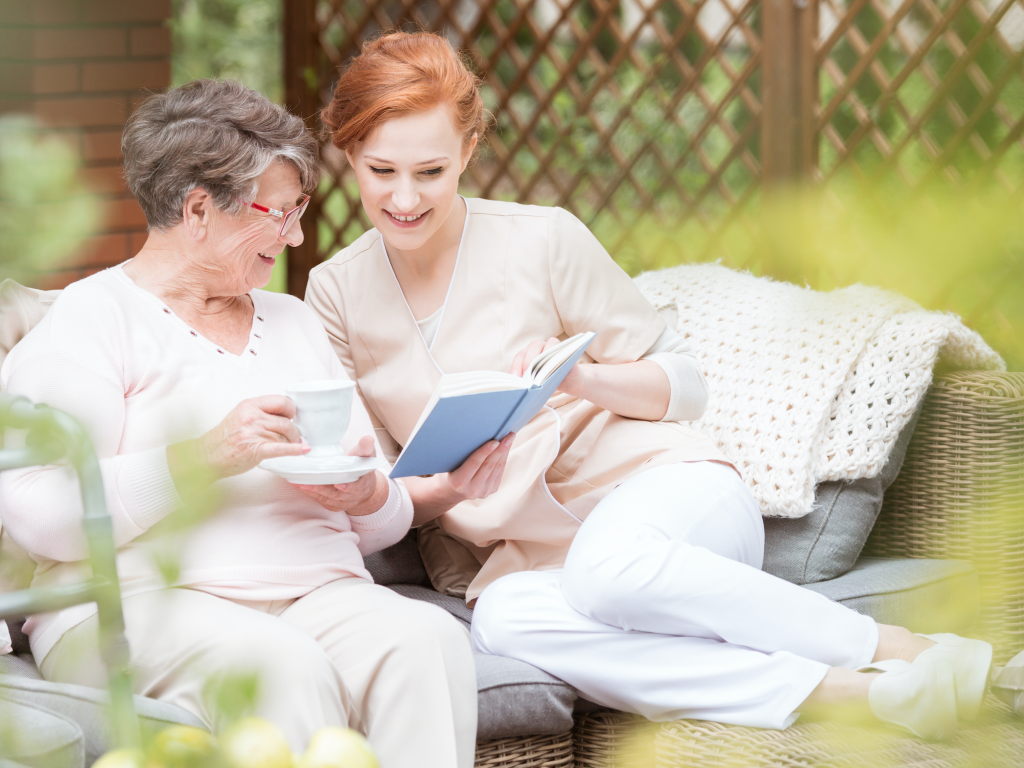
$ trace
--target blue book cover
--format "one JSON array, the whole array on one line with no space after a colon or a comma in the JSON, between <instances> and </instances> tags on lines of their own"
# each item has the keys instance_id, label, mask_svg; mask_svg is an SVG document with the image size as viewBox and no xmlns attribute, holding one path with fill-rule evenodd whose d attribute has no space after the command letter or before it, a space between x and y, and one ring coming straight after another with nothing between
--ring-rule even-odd
<instances>
[{"instance_id":1,"label":"blue book cover","mask_svg":"<svg viewBox=\"0 0 1024 768\"><path fill-rule=\"evenodd\" d=\"M478 448L490 440L498 439L525 426L550 398L594 338L594 332L573 337L579 347L546 378L531 385L525 378L517 388L437 397L425 418L421 422L390 472L390 477L395 478L441 473L455 470ZM509 383L515 386L516 381L509 376ZM443 378L439 390L445 385Z\"/></svg>"}]
</instances>

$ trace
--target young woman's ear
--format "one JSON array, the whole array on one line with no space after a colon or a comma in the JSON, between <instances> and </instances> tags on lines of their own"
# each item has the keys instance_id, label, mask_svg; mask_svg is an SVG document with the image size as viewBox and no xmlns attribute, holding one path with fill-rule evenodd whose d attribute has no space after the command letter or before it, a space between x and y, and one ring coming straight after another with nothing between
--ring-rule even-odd
<instances>
[{"instance_id":1,"label":"young woman's ear","mask_svg":"<svg viewBox=\"0 0 1024 768\"><path fill-rule=\"evenodd\" d=\"M469 142L464 145L460 174L465 171L476 147L478 143L478 134L474 133Z\"/></svg>"},{"instance_id":2,"label":"young woman's ear","mask_svg":"<svg viewBox=\"0 0 1024 768\"><path fill-rule=\"evenodd\" d=\"M207 235L213 210L213 202L211 197L203 188L195 188L187 195L183 207L183 222L188 233L194 240L201 240Z\"/></svg>"}]
</instances>

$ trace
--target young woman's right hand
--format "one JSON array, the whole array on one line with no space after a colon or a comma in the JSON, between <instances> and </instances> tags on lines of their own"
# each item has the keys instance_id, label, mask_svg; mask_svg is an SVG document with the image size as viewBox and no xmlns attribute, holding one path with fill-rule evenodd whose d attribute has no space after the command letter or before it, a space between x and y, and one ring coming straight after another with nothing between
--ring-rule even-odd
<instances>
[{"instance_id":1,"label":"young woman's right hand","mask_svg":"<svg viewBox=\"0 0 1024 768\"><path fill-rule=\"evenodd\" d=\"M427 477L412 477L403 479L414 505L413 525L418 526L437 518L462 501L484 498L495 492L499 487L511 446L515 437L512 432L500 441L490 441L479 448L457 469L451 472Z\"/></svg>"},{"instance_id":2,"label":"young woman's right hand","mask_svg":"<svg viewBox=\"0 0 1024 768\"><path fill-rule=\"evenodd\" d=\"M283 456L300 455L310 451L309 446L303 444L297 427L291 420L295 415L295 405L291 399L282 395L268 395L242 401L215 428L198 438L169 446L167 452L169 466L175 482L188 473L194 480L196 473L204 475L209 482L244 473L266 459Z\"/></svg>"},{"instance_id":3,"label":"young woman's right hand","mask_svg":"<svg viewBox=\"0 0 1024 768\"><path fill-rule=\"evenodd\" d=\"M516 434L511 432L499 441L490 441L479 448L457 469L442 476L450 489L460 501L485 498L495 492L499 487L510 449Z\"/></svg>"}]
</instances>

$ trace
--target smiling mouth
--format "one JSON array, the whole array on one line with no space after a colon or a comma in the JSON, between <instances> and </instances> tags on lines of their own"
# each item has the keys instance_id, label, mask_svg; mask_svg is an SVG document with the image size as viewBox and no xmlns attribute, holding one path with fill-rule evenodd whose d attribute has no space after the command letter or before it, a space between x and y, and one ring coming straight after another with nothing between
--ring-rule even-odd
<instances>
[{"instance_id":1,"label":"smiling mouth","mask_svg":"<svg viewBox=\"0 0 1024 768\"><path fill-rule=\"evenodd\" d=\"M397 215L385 210L385 211L394 221L405 224L409 223L413 223L424 217L429 211L419 214L401 215Z\"/></svg>"},{"instance_id":2,"label":"smiling mouth","mask_svg":"<svg viewBox=\"0 0 1024 768\"><path fill-rule=\"evenodd\" d=\"M271 262L275 261L276 257L276 255L270 255L262 253L258 253L258 255L261 259L265 259L271 261Z\"/></svg>"}]
</instances>

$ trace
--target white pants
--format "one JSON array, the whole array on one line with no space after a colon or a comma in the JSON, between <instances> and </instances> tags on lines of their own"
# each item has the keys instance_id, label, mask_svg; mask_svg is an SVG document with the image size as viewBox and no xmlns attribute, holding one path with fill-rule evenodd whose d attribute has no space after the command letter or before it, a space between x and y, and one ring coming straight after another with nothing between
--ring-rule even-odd
<instances>
[{"instance_id":1,"label":"white pants","mask_svg":"<svg viewBox=\"0 0 1024 768\"><path fill-rule=\"evenodd\" d=\"M294 752L302 754L312 733L322 726L351 726L366 735L378 756L381 768L473 768L477 721L476 676L468 634L459 622L436 606L402 597L391 590L355 577L326 584L299 599L269 602L235 602L190 589L172 589L135 595L124 600L126 631L131 651L131 670L136 693L172 703L196 715L215 731L223 729L222 715L210 701L204 686L224 673L258 673L259 690L256 712L282 728ZM40 664L45 679L104 688L107 676L97 652L97 621L94 617L66 632Z\"/></svg>"},{"instance_id":2,"label":"white pants","mask_svg":"<svg viewBox=\"0 0 1024 768\"><path fill-rule=\"evenodd\" d=\"M499 578L483 592L474 610L472 634L475 647L483 652L521 659L564 680L594 702L659 721L688 718L759 727L784 728L796 719L794 712L833 666L856 669L871 662L879 640L876 622L815 593L761 572L764 543L763 523L753 497L734 471L720 463L678 463L650 470L623 483L597 505L576 536L562 571L522 572Z\"/></svg>"}]
</instances>

